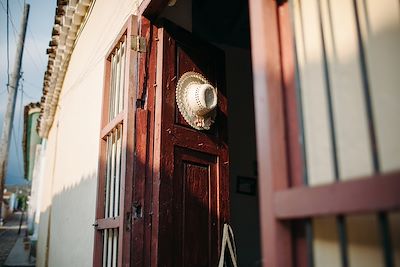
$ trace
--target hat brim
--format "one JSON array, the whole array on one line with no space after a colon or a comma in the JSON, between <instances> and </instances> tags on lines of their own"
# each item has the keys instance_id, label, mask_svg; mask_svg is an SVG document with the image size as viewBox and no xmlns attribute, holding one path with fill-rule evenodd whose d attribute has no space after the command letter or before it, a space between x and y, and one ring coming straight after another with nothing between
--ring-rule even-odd
<instances>
[{"instance_id":1,"label":"hat brim","mask_svg":"<svg viewBox=\"0 0 400 267\"><path fill-rule=\"evenodd\" d=\"M185 72L180 78L177 84L176 89L176 100L178 108L183 117L188 124L192 127L198 130L206 130L210 129L210 124L215 120L216 111L214 110L202 116L196 115L189 106L187 99L188 88L192 84L206 84L210 82L203 76L199 73L195 72ZM200 124L197 122L200 120L205 123Z\"/></svg>"}]
</instances>

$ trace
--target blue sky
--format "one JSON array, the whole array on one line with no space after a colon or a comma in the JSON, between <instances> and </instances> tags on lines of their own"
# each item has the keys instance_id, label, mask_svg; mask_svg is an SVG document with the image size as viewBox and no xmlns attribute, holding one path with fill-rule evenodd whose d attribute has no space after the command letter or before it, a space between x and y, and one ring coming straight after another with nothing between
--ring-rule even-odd
<instances>
[{"instance_id":1,"label":"blue sky","mask_svg":"<svg viewBox=\"0 0 400 267\"><path fill-rule=\"evenodd\" d=\"M31 102L38 102L41 96L42 90L43 75L47 66L47 58L46 51L51 35L54 19L56 0L33 0L25 2L30 4L30 11L22 65L23 79L20 83L23 87L24 94L20 89L18 92L14 121L14 128L10 148L8 169L6 177L6 184L15 184L23 181L23 161L22 144L23 122L23 106ZM7 0L0 0L0 133L3 127L3 118L6 107L7 95L7 44L6 31L7 19L6 10ZM9 0L9 5L12 23L9 24L10 64L10 73L13 69L15 52L16 37L20 27L20 22L23 8L24 0Z\"/></svg>"}]
</instances>

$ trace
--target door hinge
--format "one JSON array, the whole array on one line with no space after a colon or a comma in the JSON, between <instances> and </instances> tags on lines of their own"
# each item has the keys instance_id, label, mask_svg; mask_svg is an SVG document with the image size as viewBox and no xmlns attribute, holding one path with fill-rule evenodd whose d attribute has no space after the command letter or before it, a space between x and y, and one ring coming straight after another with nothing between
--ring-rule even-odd
<instances>
[{"instance_id":1,"label":"door hinge","mask_svg":"<svg viewBox=\"0 0 400 267\"><path fill-rule=\"evenodd\" d=\"M142 53L146 52L146 39L144 37L136 35L134 35L130 37L132 37L131 44L132 51L133 50Z\"/></svg>"},{"instance_id":2,"label":"door hinge","mask_svg":"<svg viewBox=\"0 0 400 267\"><path fill-rule=\"evenodd\" d=\"M98 222L96 219L95 221L92 225L96 230L98 227Z\"/></svg>"}]
</instances>

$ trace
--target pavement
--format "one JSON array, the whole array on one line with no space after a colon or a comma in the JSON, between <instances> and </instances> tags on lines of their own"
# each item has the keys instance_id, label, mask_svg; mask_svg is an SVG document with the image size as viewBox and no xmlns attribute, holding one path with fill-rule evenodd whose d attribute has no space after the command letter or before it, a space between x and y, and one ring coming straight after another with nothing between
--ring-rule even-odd
<instances>
[{"instance_id":1,"label":"pavement","mask_svg":"<svg viewBox=\"0 0 400 267\"><path fill-rule=\"evenodd\" d=\"M3 226L0 226L0 267L15 266L13 267L35 266L34 258L29 259L29 247L24 246L24 239L26 231L25 219L22 225L20 234L18 234L19 227L21 216L21 212L16 212L7 217Z\"/></svg>"}]
</instances>

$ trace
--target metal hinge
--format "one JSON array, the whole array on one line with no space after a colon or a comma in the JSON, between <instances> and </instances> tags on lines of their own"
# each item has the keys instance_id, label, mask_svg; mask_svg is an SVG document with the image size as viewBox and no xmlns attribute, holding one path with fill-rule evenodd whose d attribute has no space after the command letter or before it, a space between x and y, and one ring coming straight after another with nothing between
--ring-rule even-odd
<instances>
[{"instance_id":1,"label":"metal hinge","mask_svg":"<svg viewBox=\"0 0 400 267\"><path fill-rule=\"evenodd\" d=\"M133 35L132 38L131 42L131 46L132 50L142 53L146 52L146 39L144 37L136 35Z\"/></svg>"}]
</instances>

